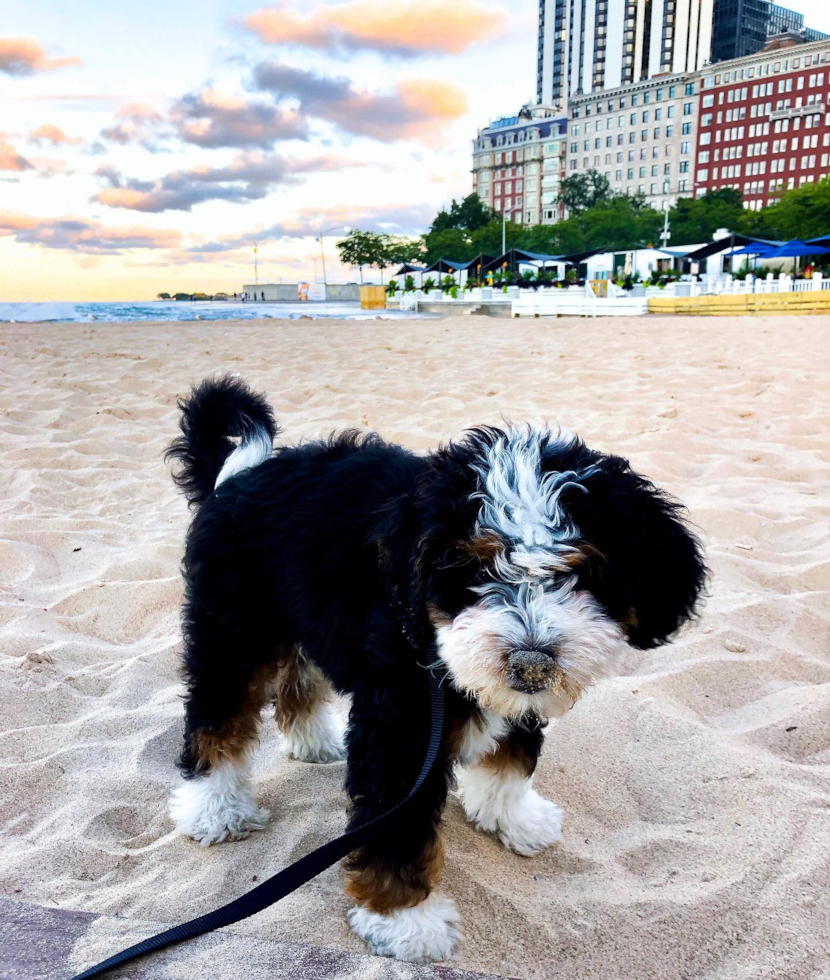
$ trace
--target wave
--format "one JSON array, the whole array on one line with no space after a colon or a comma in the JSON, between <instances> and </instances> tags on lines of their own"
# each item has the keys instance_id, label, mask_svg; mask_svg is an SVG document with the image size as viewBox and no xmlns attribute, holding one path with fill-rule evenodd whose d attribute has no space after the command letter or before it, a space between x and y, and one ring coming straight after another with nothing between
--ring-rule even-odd
<instances>
[{"instance_id":1,"label":"wave","mask_svg":"<svg viewBox=\"0 0 830 980\"><path fill-rule=\"evenodd\" d=\"M77 304L66 302L22 302L20 303L0 303L0 322L29 322L84 321L90 318L78 312Z\"/></svg>"},{"instance_id":2,"label":"wave","mask_svg":"<svg viewBox=\"0 0 830 980\"><path fill-rule=\"evenodd\" d=\"M408 317L413 314L396 311L362 312L357 304L327 303L262 303L250 304L217 302L83 303L59 302L29 302L25 303L0 303L0 322L93 322L170 321L174 322L265 319L395 319Z\"/></svg>"}]
</instances>

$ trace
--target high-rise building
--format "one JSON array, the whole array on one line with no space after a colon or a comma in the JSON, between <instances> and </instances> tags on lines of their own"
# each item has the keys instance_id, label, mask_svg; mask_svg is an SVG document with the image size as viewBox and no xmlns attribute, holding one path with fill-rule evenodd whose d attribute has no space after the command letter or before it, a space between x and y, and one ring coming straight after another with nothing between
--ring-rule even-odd
<instances>
[{"instance_id":1,"label":"high-rise building","mask_svg":"<svg viewBox=\"0 0 830 980\"><path fill-rule=\"evenodd\" d=\"M711 65L701 73L699 118L694 180L696 197L714 189L733 188L742 193L744 206L754 210L774 202L783 192L830 176L830 41L805 43L803 35L781 33L762 51L743 58Z\"/></svg>"},{"instance_id":2,"label":"high-rise building","mask_svg":"<svg viewBox=\"0 0 830 980\"><path fill-rule=\"evenodd\" d=\"M498 119L479 131L473 143L473 187L483 202L517 223L534 224L553 224L562 217L562 206L559 200L560 183L565 174L567 120L560 117L556 108L535 105L524 106L517 115Z\"/></svg>"},{"instance_id":3,"label":"high-rise building","mask_svg":"<svg viewBox=\"0 0 830 980\"><path fill-rule=\"evenodd\" d=\"M717 62L747 56L761 50L766 42L770 15L770 0L714 0L712 35L711 62Z\"/></svg>"},{"instance_id":4,"label":"high-rise building","mask_svg":"<svg viewBox=\"0 0 830 980\"><path fill-rule=\"evenodd\" d=\"M804 27L804 15L796 11L765 0L714 0L712 39L712 63L751 55L762 50L768 37L786 33L799 34L807 41L825 40L829 35Z\"/></svg>"},{"instance_id":5,"label":"high-rise building","mask_svg":"<svg viewBox=\"0 0 830 980\"><path fill-rule=\"evenodd\" d=\"M537 102L566 108L569 97L620 87L664 74L699 70L710 58L713 0L540 0L537 81Z\"/></svg>"},{"instance_id":6,"label":"high-rise building","mask_svg":"<svg viewBox=\"0 0 830 980\"><path fill-rule=\"evenodd\" d=\"M803 33L805 41L810 42L828 39L830 35L804 26L804 15L796 11L770 2L769 9L769 17L767 27L767 35L775 35L790 32Z\"/></svg>"},{"instance_id":7,"label":"high-rise building","mask_svg":"<svg viewBox=\"0 0 830 980\"><path fill-rule=\"evenodd\" d=\"M796 11L770 2L766 34L771 35L783 34L790 31L797 32L804 30L804 15Z\"/></svg>"},{"instance_id":8,"label":"high-rise building","mask_svg":"<svg viewBox=\"0 0 830 980\"><path fill-rule=\"evenodd\" d=\"M619 194L642 195L649 204L658 209L674 203L678 197L691 195L694 187L694 166L697 131L699 78L693 74L674 75L669 74L611 90L572 97L569 104L568 176L594 170L605 176L612 191Z\"/></svg>"}]
</instances>

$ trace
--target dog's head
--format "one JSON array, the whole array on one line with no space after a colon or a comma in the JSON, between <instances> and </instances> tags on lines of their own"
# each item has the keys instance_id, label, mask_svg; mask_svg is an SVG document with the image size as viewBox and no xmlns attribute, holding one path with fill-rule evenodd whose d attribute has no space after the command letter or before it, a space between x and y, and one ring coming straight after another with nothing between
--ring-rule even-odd
<instances>
[{"instance_id":1,"label":"dog's head","mask_svg":"<svg viewBox=\"0 0 830 980\"><path fill-rule=\"evenodd\" d=\"M627 460L594 452L570 434L527 428L519 430L477 429L434 455L415 497L409 504L408 601L426 609L436 632L440 653L456 687L502 714L513 718L532 713L545 717L560 715L572 706L583 690L609 671L625 640L642 649L664 643L693 612L707 575L699 543L683 522L681 504L630 469Z\"/></svg>"}]
</instances>

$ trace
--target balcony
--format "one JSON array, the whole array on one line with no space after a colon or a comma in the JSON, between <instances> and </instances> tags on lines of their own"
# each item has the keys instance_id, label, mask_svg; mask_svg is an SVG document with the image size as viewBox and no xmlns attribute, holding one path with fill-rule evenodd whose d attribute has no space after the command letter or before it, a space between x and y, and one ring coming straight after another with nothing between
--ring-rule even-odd
<instances>
[{"instance_id":1,"label":"balcony","mask_svg":"<svg viewBox=\"0 0 830 980\"><path fill-rule=\"evenodd\" d=\"M775 110L770 113L770 119L774 121L794 118L819 113L823 114L826 110L826 106L824 102L818 102L810 105L804 105L797 107L793 106L781 109Z\"/></svg>"}]
</instances>

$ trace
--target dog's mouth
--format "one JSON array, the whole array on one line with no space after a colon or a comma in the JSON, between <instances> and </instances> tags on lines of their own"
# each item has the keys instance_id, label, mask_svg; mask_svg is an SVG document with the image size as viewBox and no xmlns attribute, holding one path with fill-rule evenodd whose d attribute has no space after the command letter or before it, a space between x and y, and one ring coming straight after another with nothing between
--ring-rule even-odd
<instances>
[{"instance_id":1,"label":"dog's mouth","mask_svg":"<svg viewBox=\"0 0 830 980\"><path fill-rule=\"evenodd\" d=\"M556 669L555 660L551 655L539 650L515 650L508 655L506 667L506 674L508 682L513 689L522 693L534 694L547 689L554 683Z\"/></svg>"}]
</instances>

